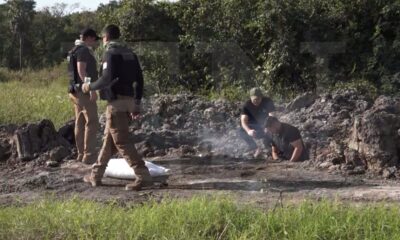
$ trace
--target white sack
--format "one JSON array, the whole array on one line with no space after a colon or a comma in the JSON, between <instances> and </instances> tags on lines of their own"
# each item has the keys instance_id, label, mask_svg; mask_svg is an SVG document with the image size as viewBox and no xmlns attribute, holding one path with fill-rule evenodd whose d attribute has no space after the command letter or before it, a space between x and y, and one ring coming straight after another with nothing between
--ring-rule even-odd
<instances>
[{"instance_id":1,"label":"white sack","mask_svg":"<svg viewBox=\"0 0 400 240\"><path fill-rule=\"evenodd\" d=\"M135 179L136 177L134 171L129 165L125 159L121 158L117 159L110 159L106 168L104 176L108 177L124 179ZM145 160L145 164L149 170L151 176L156 177L164 176L168 176L169 174L170 169L168 169L150 162L146 161Z\"/></svg>"}]
</instances>

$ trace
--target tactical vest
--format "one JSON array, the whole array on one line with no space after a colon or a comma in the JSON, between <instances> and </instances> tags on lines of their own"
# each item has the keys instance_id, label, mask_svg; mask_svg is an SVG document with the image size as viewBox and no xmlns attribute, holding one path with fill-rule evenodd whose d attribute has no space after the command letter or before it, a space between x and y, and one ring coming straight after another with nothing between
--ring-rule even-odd
<instances>
[{"instance_id":1,"label":"tactical vest","mask_svg":"<svg viewBox=\"0 0 400 240\"><path fill-rule=\"evenodd\" d=\"M133 51L126 47L120 46L112 46L108 48L107 53L111 55L111 61L107 63L112 70L112 79L118 79L117 81L113 82L111 86L107 88L100 90L100 98L104 100L115 100L117 95L127 96L134 97L134 89L133 84L136 80L136 72L139 71L137 62L138 60L136 56ZM100 72L102 75L103 69L101 66Z\"/></svg>"},{"instance_id":2,"label":"tactical vest","mask_svg":"<svg viewBox=\"0 0 400 240\"><path fill-rule=\"evenodd\" d=\"M86 46L78 45L72 48L68 53L67 59L68 63L68 74L70 79L69 83L68 92L71 93L75 93L78 91L79 87L82 83L80 79L77 67L77 58L76 53L77 51Z\"/></svg>"}]
</instances>

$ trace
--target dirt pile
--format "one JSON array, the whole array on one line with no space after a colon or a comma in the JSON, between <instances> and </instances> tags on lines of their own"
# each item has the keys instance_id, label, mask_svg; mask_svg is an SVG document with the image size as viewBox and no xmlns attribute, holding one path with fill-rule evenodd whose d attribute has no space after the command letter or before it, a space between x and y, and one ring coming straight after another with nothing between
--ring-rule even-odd
<instances>
[{"instance_id":1,"label":"dirt pile","mask_svg":"<svg viewBox=\"0 0 400 240\"><path fill-rule=\"evenodd\" d=\"M0 127L1 145L1 152L2 160L9 162L9 165L13 164L18 165L18 163L22 163L34 160L39 164L46 163L49 165L56 166L64 159L69 157L71 153L72 145L56 131L53 123L49 120L43 120L38 123L25 124L18 127L13 125L3 126Z\"/></svg>"},{"instance_id":2,"label":"dirt pile","mask_svg":"<svg viewBox=\"0 0 400 240\"><path fill-rule=\"evenodd\" d=\"M340 91L335 93L318 95L311 93L305 93L286 105L277 115L281 121L289 123L299 128L306 144L310 151L311 160L303 165L346 174L361 174L367 171L382 174L386 177L396 177L399 163L400 149L400 99L383 96L373 100L352 91ZM200 156L223 155L235 158L244 158L243 154L247 149L245 142L238 137L240 110L242 103L234 103L222 100L212 101L191 95L162 95L143 100L144 112L142 121L131 124L132 139L141 153L146 157L165 156ZM0 161L11 159L22 162L36 159L42 163L46 162L50 166L56 166L64 159L73 157L73 122L69 122L57 132L51 122L46 119L37 124L28 124L20 127L12 126L1 126L0 131ZM105 119L103 115L100 119L102 128L97 141L101 141L101 132L104 128Z\"/></svg>"},{"instance_id":3,"label":"dirt pile","mask_svg":"<svg viewBox=\"0 0 400 240\"><path fill-rule=\"evenodd\" d=\"M158 155L174 154L181 155L206 154L212 152L220 154L240 155L245 148L244 142L238 139L236 135L237 129L239 125L240 103L232 103L222 100L214 101L210 101L189 95L165 95L151 98L143 103L145 111L141 125L134 125L132 129L139 149L148 157Z\"/></svg>"},{"instance_id":4,"label":"dirt pile","mask_svg":"<svg viewBox=\"0 0 400 240\"><path fill-rule=\"evenodd\" d=\"M361 174L368 170L382 174L386 177L394 177L397 172L396 168L399 164L400 148L400 139L398 132L400 125L400 99L382 96L374 101L349 90L319 96L310 104L313 95L296 99L295 101L307 100L308 107L301 107L289 112L280 113L280 119L299 127L312 155L310 163L315 166L349 174ZM301 102L295 104L290 102L289 106L302 106Z\"/></svg>"},{"instance_id":5,"label":"dirt pile","mask_svg":"<svg viewBox=\"0 0 400 240\"><path fill-rule=\"evenodd\" d=\"M349 148L354 150L359 153L361 158L368 164L368 169L376 171L382 171L382 169L398 166L400 154L400 138L398 131L400 128L400 99L389 98L382 96L375 100L374 105L368 110L361 115L355 117L351 131L349 142Z\"/></svg>"},{"instance_id":6,"label":"dirt pile","mask_svg":"<svg viewBox=\"0 0 400 240\"><path fill-rule=\"evenodd\" d=\"M313 93L307 93L300 96L288 104L277 115L282 121L292 124L300 129L311 154L311 160L307 163L309 166L327 169L332 172L339 172L351 175L364 173L368 170L390 177L396 176L400 152L400 144L398 132L400 128L400 99L382 96L374 100L349 90L327 94L317 95ZM138 147L147 157L162 155L179 154L183 155L204 154L228 155L232 157L242 157L247 148L243 141L238 136L239 119L241 103L232 103L224 101L209 101L189 95L178 95L176 96L158 96L145 102L146 113L141 126L132 129L136 135L135 140L139 142Z\"/></svg>"}]
</instances>

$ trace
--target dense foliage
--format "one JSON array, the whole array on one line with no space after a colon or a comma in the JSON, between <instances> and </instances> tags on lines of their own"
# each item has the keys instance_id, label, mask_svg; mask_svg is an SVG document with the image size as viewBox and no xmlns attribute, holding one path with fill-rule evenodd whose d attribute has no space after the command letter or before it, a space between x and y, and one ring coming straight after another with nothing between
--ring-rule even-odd
<instances>
[{"instance_id":1,"label":"dense foliage","mask_svg":"<svg viewBox=\"0 0 400 240\"><path fill-rule=\"evenodd\" d=\"M400 0L338 0L334 1L318 0L220 0L216 1L200 0L182 0L175 2L168 2L148 0L130 0L112 1L106 5L102 5L94 12L67 13L65 5L60 4L38 11L33 12L34 1L10 0L5 4L0 6L0 66L16 69L20 68L19 57L19 42L16 38L22 38L22 67L35 69L59 64L78 33L85 25L100 30L106 23L117 23L121 28L124 40L130 43L140 56L147 80L152 82L153 92L166 92L181 90L203 93L207 92L230 91L234 89L246 89L259 84L272 93L288 97L299 92L337 87L357 87L361 84L363 88L377 89L381 93L396 94L400 88ZM26 12L23 16L34 20L21 19L23 34L15 30L12 12ZM28 2L33 3L27 6L19 2Z\"/></svg>"}]
</instances>

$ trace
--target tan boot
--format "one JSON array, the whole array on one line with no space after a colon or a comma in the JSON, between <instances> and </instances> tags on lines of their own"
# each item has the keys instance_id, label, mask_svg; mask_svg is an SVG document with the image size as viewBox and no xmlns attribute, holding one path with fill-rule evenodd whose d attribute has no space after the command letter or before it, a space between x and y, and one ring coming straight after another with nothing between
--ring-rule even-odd
<instances>
[{"instance_id":1,"label":"tan boot","mask_svg":"<svg viewBox=\"0 0 400 240\"><path fill-rule=\"evenodd\" d=\"M101 185L102 185L102 184L101 180L97 180L92 177L92 175L85 175L83 179L84 182L89 183L93 186L91 187L97 187Z\"/></svg>"},{"instance_id":2,"label":"tan boot","mask_svg":"<svg viewBox=\"0 0 400 240\"><path fill-rule=\"evenodd\" d=\"M142 170L135 169L135 173L137 177L135 181L132 183L126 185L125 190L130 191L139 191L143 188L145 187L149 187L153 186L153 181L151 176L147 168L146 168Z\"/></svg>"}]
</instances>

